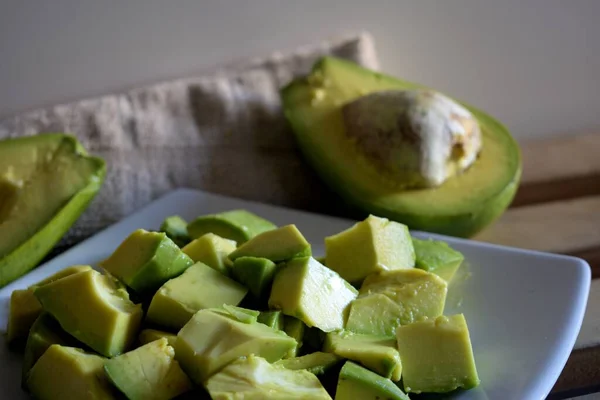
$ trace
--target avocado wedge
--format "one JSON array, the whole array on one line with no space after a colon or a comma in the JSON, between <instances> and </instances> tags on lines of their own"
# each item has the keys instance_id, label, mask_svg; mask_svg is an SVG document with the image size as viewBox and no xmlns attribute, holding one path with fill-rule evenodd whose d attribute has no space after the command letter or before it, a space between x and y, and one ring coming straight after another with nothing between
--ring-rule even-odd
<instances>
[{"instance_id":1,"label":"avocado wedge","mask_svg":"<svg viewBox=\"0 0 600 400\"><path fill-rule=\"evenodd\" d=\"M348 203L364 213L369 213L404 223L411 228L464 237L472 236L497 218L511 202L517 188L521 172L521 164L519 147L505 127L489 115L471 106L463 104L476 119L481 130L482 148L476 161L465 171L432 188L406 189L393 182L372 163L363 156L355 141L349 138L343 115L343 106L363 96L382 91L423 89L421 85L401 80L368 70L350 62L326 56L316 63L308 77L295 80L281 90L285 114L292 127L304 156L326 183L345 199Z\"/></svg>"},{"instance_id":2,"label":"avocado wedge","mask_svg":"<svg viewBox=\"0 0 600 400\"><path fill-rule=\"evenodd\" d=\"M35 267L61 238L86 208L101 187L106 173L105 162L99 158L88 156L85 150L74 137L62 134L45 134L41 135L0 141L0 288L23 275Z\"/></svg>"}]
</instances>

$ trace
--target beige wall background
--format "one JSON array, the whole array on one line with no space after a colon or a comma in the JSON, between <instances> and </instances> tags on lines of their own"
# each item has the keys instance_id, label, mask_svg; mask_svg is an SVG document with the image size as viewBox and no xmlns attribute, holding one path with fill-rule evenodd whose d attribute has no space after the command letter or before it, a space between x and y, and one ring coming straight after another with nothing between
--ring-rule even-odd
<instances>
[{"instance_id":1,"label":"beige wall background","mask_svg":"<svg viewBox=\"0 0 600 400\"><path fill-rule=\"evenodd\" d=\"M0 117L37 106L110 92L158 80L191 74L225 62L293 47L349 32L366 29L375 36L383 70L404 78L424 83L479 106L500 118L519 139L551 135L583 133L600 129L600 1L596 0L442 0L436 1L272 0L156 1L152 0L104 1L78 0L33 1L1 0L0 5Z\"/></svg>"}]
</instances>

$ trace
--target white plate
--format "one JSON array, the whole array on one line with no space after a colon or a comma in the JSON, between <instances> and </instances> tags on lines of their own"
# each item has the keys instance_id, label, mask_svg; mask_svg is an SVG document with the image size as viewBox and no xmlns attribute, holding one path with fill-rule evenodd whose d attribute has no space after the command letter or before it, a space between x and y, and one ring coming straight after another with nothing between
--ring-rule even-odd
<instances>
[{"instance_id":1,"label":"white plate","mask_svg":"<svg viewBox=\"0 0 600 400\"><path fill-rule=\"evenodd\" d=\"M417 236L430 236L445 240L465 255L470 276L451 288L445 314L464 312L469 326L477 365L482 384L479 388L454 396L460 399L495 399L536 400L544 398L548 394L559 375L573 347L582 322L590 285L590 270L587 263L577 258L509 248L454 238L418 233ZM0 327L6 327L9 295L15 289L24 288L67 266L77 264L94 264L106 257L134 230L140 228L157 229L165 217L178 214L189 220L199 215L238 208L248 209L280 225L294 222L312 244L314 254L323 255L323 237L347 229L353 221L298 211L190 190L182 189L169 194L136 213L53 259L0 291ZM20 356L7 351L6 346L0 345L0 391L2 399L24 399L28 398L20 389Z\"/></svg>"}]
</instances>

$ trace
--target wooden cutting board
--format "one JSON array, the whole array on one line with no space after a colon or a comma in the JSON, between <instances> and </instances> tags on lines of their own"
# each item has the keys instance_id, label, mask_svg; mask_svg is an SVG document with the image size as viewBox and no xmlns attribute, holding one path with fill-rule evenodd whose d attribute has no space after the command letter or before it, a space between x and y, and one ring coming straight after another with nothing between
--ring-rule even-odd
<instances>
[{"instance_id":1,"label":"wooden cutting board","mask_svg":"<svg viewBox=\"0 0 600 400\"><path fill-rule=\"evenodd\" d=\"M587 260L591 267L593 280L584 323L574 351L548 399L561 399L588 393L600 392L600 133L577 136L535 140L522 143L523 167L522 184L511 207L497 222L474 239L505 245L577 256Z\"/></svg>"}]
</instances>

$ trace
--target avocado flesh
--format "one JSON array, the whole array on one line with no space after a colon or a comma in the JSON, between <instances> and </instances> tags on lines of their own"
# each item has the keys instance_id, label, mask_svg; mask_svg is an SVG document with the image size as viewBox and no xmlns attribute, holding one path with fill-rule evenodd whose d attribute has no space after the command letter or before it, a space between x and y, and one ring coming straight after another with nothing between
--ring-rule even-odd
<instances>
[{"instance_id":1,"label":"avocado flesh","mask_svg":"<svg viewBox=\"0 0 600 400\"><path fill-rule=\"evenodd\" d=\"M223 312L216 312L212 310L199 310L192 318L179 332L175 346L176 358L190 378L197 384L202 385L211 376L236 359L253 354L264 358L271 363L280 359L297 345L296 341L281 331L273 329L261 323L243 323Z\"/></svg>"},{"instance_id":2,"label":"avocado flesh","mask_svg":"<svg viewBox=\"0 0 600 400\"><path fill-rule=\"evenodd\" d=\"M142 309L140 305L135 305L130 301L127 291L110 277L101 274L94 270L90 270L77 273L36 288L34 292L42 307L56 319L64 330L97 352L107 357L113 357L120 354L130 348L136 337L142 318Z\"/></svg>"},{"instance_id":3,"label":"avocado flesh","mask_svg":"<svg viewBox=\"0 0 600 400\"><path fill-rule=\"evenodd\" d=\"M292 358L297 356L303 344L303 338L305 333L306 325L300 320L296 318L288 316L284 316L284 320L283 331L289 336L293 338L297 341L297 346L288 353L284 358Z\"/></svg>"},{"instance_id":4,"label":"avocado flesh","mask_svg":"<svg viewBox=\"0 0 600 400\"><path fill-rule=\"evenodd\" d=\"M352 400L356 399L367 400L409 400L409 397L391 381L375 373L352 362L349 361L345 363L340 372L335 398L335 400Z\"/></svg>"},{"instance_id":5,"label":"avocado flesh","mask_svg":"<svg viewBox=\"0 0 600 400\"><path fill-rule=\"evenodd\" d=\"M279 311L265 311L260 313L257 319L257 322L262 323L274 329L279 330L283 330L284 319L284 315Z\"/></svg>"},{"instance_id":6,"label":"avocado flesh","mask_svg":"<svg viewBox=\"0 0 600 400\"><path fill-rule=\"evenodd\" d=\"M399 327L396 335L398 348L403 364L403 383L405 391L414 393L429 392L436 392L443 393L452 391L458 388L469 389L479 385L479 380L476 368L468 329L464 315L458 314L451 316L441 316L437 318Z\"/></svg>"},{"instance_id":7,"label":"avocado flesh","mask_svg":"<svg viewBox=\"0 0 600 400\"><path fill-rule=\"evenodd\" d=\"M252 294L258 298L263 298L269 292L276 270L276 264L273 262L265 258L249 257L240 257L235 260L231 269L232 274L238 281L246 286Z\"/></svg>"},{"instance_id":8,"label":"avocado flesh","mask_svg":"<svg viewBox=\"0 0 600 400\"><path fill-rule=\"evenodd\" d=\"M188 234L187 229L187 222L180 216L175 215L166 218L161 225L160 231L165 232L168 237L180 247L183 247L188 244L191 240Z\"/></svg>"},{"instance_id":9,"label":"avocado flesh","mask_svg":"<svg viewBox=\"0 0 600 400\"><path fill-rule=\"evenodd\" d=\"M251 356L238 359L213 376L207 381L206 386L213 400L239 399L256 400L271 399L275 400L300 399L332 399L323 387L316 376L307 371L287 369L281 366L271 364L263 358Z\"/></svg>"},{"instance_id":10,"label":"avocado flesh","mask_svg":"<svg viewBox=\"0 0 600 400\"><path fill-rule=\"evenodd\" d=\"M236 242L231 240L222 238L212 233L208 233L194 240L185 246L182 251L190 257L195 262L201 262L218 271L226 275L229 275L229 269L226 264L228 255L236 249Z\"/></svg>"},{"instance_id":11,"label":"avocado flesh","mask_svg":"<svg viewBox=\"0 0 600 400\"><path fill-rule=\"evenodd\" d=\"M225 212L201 216L190 223L187 228L189 234L192 239L197 238L207 233L213 233L221 237L235 241L239 246L259 234L277 228L274 224L246 210L232 210Z\"/></svg>"},{"instance_id":12,"label":"avocado flesh","mask_svg":"<svg viewBox=\"0 0 600 400\"><path fill-rule=\"evenodd\" d=\"M247 293L247 289L226 276L202 263L196 263L179 276L166 282L156 293L153 297L146 316L147 321L166 327L177 329L182 328L198 310L223 306L223 304L235 305L239 304Z\"/></svg>"},{"instance_id":13,"label":"avocado flesh","mask_svg":"<svg viewBox=\"0 0 600 400\"><path fill-rule=\"evenodd\" d=\"M106 361L104 369L110 381L130 400L170 400L192 389L192 383L174 358L174 350L168 343L167 338L161 338L131 351Z\"/></svg>"},{"instance_id":14,"label":"avocado flesh","mask_svg":"<svg viewBox=\"0 0 600 400\"><path fill-rule=\"evenodd\" d=\"M177 338L177 334L159 330L153 329L143 329L138 336L138 340L142 346L144 345L157 340L163 338L167 339L169 345L174 346Z\"/></svg>"},{"instance_id":15,"label":"avocado flesh","mask_svg":"<svg viewBox=\"0 0 600 400\"><path fill-rule=\"evenodd\" d=\"M4 286L35 267L61 238L78 218L101 187L106 171L104 161L88 155L75 138L65 135L39 135L32 137L0 141L0 181L6 182L0 186L7 187L7 182L17 183L18 192L12 191L11 200L2 201L2 219L0 219L0 286Z\"/></svg>"},{"instance_id":16,"label":"avocado flesh","mask_svg":"<svg viewBox=\"0 0 600 400\"><path fill-rule=\"evenodd\" d=\"M402 319L405 317L403 308L383 294L377 293L358 298L352 302L345 329L356 333L387 336L391 336L395 335L396 329L401 323Z\"/></svg>"},{"instance_id":17,"label":"avocado flesh","mask_svg":"<svg viewBox=\"0 0 600 400\"><path fill-rule=\"evenodd\" d=\"M325 57L315 65L312 72L307 78L295 80L282 90L282 96L285 114L293 129L304 156L329 186L335 190L349 203L364 211L404 223L411 228L464 237L472 236L498 217L508 206L515 194L521 174L520 152L518 146L505 127L488 115L470 106L464 105L478 120L482 133L483 146L478 159L467 171L448 180L440 187L429 189L400 190L395 182L390 182L368 163L347 137L342 114L342 106L366 94L384 90L399 90L424 88L420 85L404 81L365 69L353 63L330 57Z\"/></svg>"},{"instance_id":18,"label":"avocado flesh","mask_svg":"<svg viewBox=\"0 0 600 400\"><path fill-rule=\"evenodd\" d=\"M459 252L451 248L446 242L433 240L423 240L412 238L413 244L415 249L416 259L415 267L425 271L434 273L439 276L447 282L450 283L456 272L464 260L464 256Z\"/></svg>"},{"instance_id":19,"label":"avocado flesh","mask_svg":"<svg viewBox=\"0 0 600 400\"><path fill-rule=\"evenodd\" d=\"M304 369L316 375L322 375L342 360L342 358L334 354L325 352L316 352L302 356L283 359L274 363L288 369L297 370Z\"/></svg>"},{"instance_id":20,"label":"avocado flesh","mask_svg":"<svg viewBox=\"0 0 600 400\"><path fill-rule=\"evenodd\" d=\"M115 394L104 374L103 367L106 359L97 355L87 353L80 349L71 347L67 347L54 344L48 348L32 368L26 384L35 398L41 400L70 399L78 399L111 400L115 399Z\"/></svg>"},{"instance_id":21,"label":"avocado flesh","mask_svg":"<svg viewBox=\"0 0 600 400\"><path fill-rule=\"evenodd\" d=\"M294 224L290 224L282 227L264 232L256 236L240 246L233 252L229 255L229 259L235 262L236 258L251 256L249 257L265 258L275 262L285 261L295 258L309 256L311 255L311 246Z\"/></svg>"}]
</instances>

